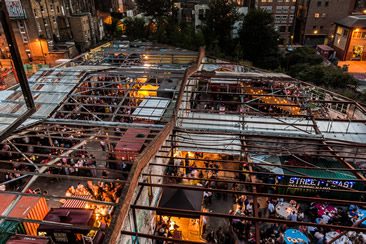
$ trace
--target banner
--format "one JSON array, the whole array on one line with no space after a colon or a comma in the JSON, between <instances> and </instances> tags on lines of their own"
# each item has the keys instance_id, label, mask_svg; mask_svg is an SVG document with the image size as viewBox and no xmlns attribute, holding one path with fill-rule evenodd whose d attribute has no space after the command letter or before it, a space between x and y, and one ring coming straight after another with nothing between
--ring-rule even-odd
<instances>
[{"instance_id":1,"label":"banner","mask_svg":"<svg viewBox=\"0 0 366 244\"><path fill-rule=\"evenodd\" d=\"M9 15L10 18L14 18L17 19L21 18L25 18L25 12L23 8L22 9L21 1L19 0L5 0L6 5Z\"/></svg>"},{"instance_id":2,"label":"banner","mask_svg":"<svg viewBox=\"0 0 366 244\"><path fill-rule=\"evenodd\" d=\"M295 177L291 177L288 184L292 186L305 187L310 187L319 189L344 188L352 189L354 187L355 183L354 181L340 180L321 180L310 178Z\"/></svg>"}]
</instances>

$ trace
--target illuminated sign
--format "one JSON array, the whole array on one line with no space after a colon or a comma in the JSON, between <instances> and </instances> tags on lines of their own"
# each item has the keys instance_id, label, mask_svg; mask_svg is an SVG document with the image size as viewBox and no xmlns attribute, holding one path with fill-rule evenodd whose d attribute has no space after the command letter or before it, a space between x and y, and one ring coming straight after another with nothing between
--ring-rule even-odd
<instances>
[{"instance_id":1,"label":"illuminated sign","mask_svg":"<svg viewBox=\"0 0 366 244\"><path fill-rule=\"evenodd\" d=\"M25 12L21 4L21 1L19 0L5 0L6 5L9 15L10 18L14 18L17 19L21 18L25 18Z\"/></svg>"},{"instance_id":2,"label":"illuminated sign","mask_svg":"<svg viewBox=\"0 0 366 244\"><path fill-rule=\"evenodd\" d=\"M289 180L289 185L303 187L309 187L322 189L341 188L347 188L351 189L355 186L355 182L351 181L346 181L342 180L336 181L338 180L322 180L310 178L292 177Z\"/></svg>"}]
</instances>

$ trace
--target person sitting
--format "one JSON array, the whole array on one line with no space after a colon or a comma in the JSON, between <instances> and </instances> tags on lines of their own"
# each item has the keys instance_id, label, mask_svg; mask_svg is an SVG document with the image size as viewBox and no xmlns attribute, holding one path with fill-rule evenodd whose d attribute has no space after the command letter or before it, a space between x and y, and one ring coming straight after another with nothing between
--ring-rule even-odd
<instances>
[{"instance_id":1,"label":"person sitting","mask_svg":"<svg viewBox=\"0 0 366 244\"><path fill-rule=\"evenodd\" d=\"M288 217L289 220L295 222L297 221L298 217L297 213L295 212L297 211L292 211L292 212Z\"/></svg>"}]
</instances>

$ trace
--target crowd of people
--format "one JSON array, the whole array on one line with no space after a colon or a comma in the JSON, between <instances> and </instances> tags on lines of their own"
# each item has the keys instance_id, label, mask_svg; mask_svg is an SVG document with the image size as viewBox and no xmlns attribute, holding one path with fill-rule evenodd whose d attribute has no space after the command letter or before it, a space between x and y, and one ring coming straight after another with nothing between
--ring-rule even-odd
<instances>
[{"instance_id":1,"label":"crowd of people","mask_svg":"<svg viewBox=\"0 0 366 244\"><path fill-rule=\"evenodd\" d=\"M123 186L121 183L117 182L113 183L114 182L106 182L100 181L96 183L92 181L88 181L86 185L82 184L83 183L78 183L76 187L72 186L69 187L64 195L69 197L72 196L91 196L96 200L98 200L106 202L117 202L121 194Z\"/></svg>"},{"instance_id":2,"label":"crowd of people","mask_svg":"<svg viewBox=\"0 0 366 244\"><path fill-rule=\"evenodd\" d=\"M241 217L248 217L248 219L234 217L230 219L230 229L225 227L225 231L241 240L245 240L249 243L255 243L255 222L249 219L255 216L254 212L256 206L258 212L258 217L263 218L281 219L290 222L287 224L273 224L265 222L260 223L260 243L296 243L287 240L293 240L290 233L296 233L293 235L301 235L305 243L314 243L319 244L332 239L342 231L335 228L314 227L305 225L305 221L322 225L328 225L351 226L361 220L362 216L366 216L366 210L356 206L332 206L331 204L316 202L311 203L281 198L264 198L257 202L258 205L254 206L255 202L252 194L253 186L245 183L254 179L248 174L249 166L245 163L240 163L235 174L236 182L229 181L224 177L221 169L225 165L220 161L226 161L209 154L197 153L188 153L179 155L170 162L166 172L169 177L164 180L179 184L188 184L205 187L203 194L203 207L208 209L217 207L216 201L229 206L228 213L229 215ZM278 193L278 180L274 177L267 177L264 183L273 185L274 186L258 185L257 192L264 192L274 194ZM338 243L366 243L366 238L362 241L365 236L363 233L347 232ZM203 235L207 240L210 238L218 243L223 243L216 240L219 239L214 233L217 228L221 226L209 221L210 228ZM214 189L220 189L231 190L240 193L233 193L229 194L215 191ZM253 177L257 184L264 181L259 177ZM232 202L227 197L232 195ZM211 157L211 161L206 159ZM316 198L321 198L318 194ZM300 222L304 222L303 226Z\"/></svg>"},{"instance_id":3,"label":"crowd of people","mask_svg":"<svg viewBox=\"0 0 366 244\"><path fill-rule=\"evenodd\" d=\"M56 113L55 117L61 119L69 119L93 121L111 119L115 113L114 121L125 122L131 122L132 120L131 116L132 110L129 106L136 106L136 100L128 95L125 99L127 85L122 85L122 81L111 83L117 78L106 76L101 76L99 77L92 77L90 82L86 82L78 88L76 95L68 98L67 102L62 106L61 110ZM122 105L120 103L124 100Z\"/></svg>"}]
</instances>

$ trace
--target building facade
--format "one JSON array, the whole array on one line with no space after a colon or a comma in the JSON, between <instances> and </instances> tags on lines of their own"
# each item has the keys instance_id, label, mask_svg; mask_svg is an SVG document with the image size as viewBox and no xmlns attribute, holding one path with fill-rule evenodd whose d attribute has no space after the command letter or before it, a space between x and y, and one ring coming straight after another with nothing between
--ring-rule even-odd
<instances>
[{"instance_id":1,"label":"building facade","mask_svg":"<svg viewBox=\"0 0 366 244\"><path fill-rule=\"evenodd\" d=\"M102 19L98 17L98 13L95 6L94 0L6 0L6 5L22 59L24 63L42 63L47 64L54 63L55 59L60 58L70 58L75 56L75 51L69 52L72 48L72 42L75 40L74 35L77 35L78 39L85 43L90 43L86 48L96 44L104 38L104 31L102 23ZM0 35L0 41L1 47L0 58L5 59L10 57L4 35ZM88 36L84 40L80 39L80 35ZM84 25L86 17L89 23ZM75 25L78 21L82 26ZM86 25L90 30L85 30ZM66 45L69 48L63 49ZM0 33L4 33L1 28ZM72 18L73 24L70 23ZM83 32L79 33L80 29Z\"/></svg>"},{"instance_id":2,"label":"building facade","mask_svg":"<svg viewBox=\"0 0 366 244\"><path fill-rule=\"evenodd\" d=\"M274 19L275 25L276 30L280 33L280 43L285 44L292 44L293 37L294 21L297 0L284 0L280 1L274 0L257 0L256 4L258 8L265 10L272 13Z\"/></svg>"},{"instance_id":3,"label":"building facade","mask_svg":"<svg viewBox=\"0 0 366 244\"><path fill-rule=\"evenodd\" d=\"M314 46L318 44L325 44L330 43L334 37L333 35L335 28L335 22L340 19L344 18L351 14L355 7L356 0L298 0L297 5L295 33L295 41L302 44Z\"/></svg>"},{"instance_id":4,"label":"building facade","mask_svg":"<svg viewBox=\"0 0 366 244\"><path fill-rule=\"evenodd\" d=\"M209 11L209 0L192 0L184 1L180 0L174 2L175 14L178 21L181 22L192 24L196 31L204 24L205 19L207 11ZM238 13L244 15L248 12L250 8L254 8L255 4L255 0L234 0L232 1L237 7ZM233 25L233 35L236 36L238 27L241 23L241 21L239 21Z\"/></svg>"},{"instance_id":5,"label":"building facade","mask_svg":"<svg viewBox=\"0 0 366 244\"><path fill-rule=\"evenodd\" d=\"M343 61L348 60L354 60L361 61L366 60L366 15L358 15L354 16L349 16L336 22L336 29L334 33L335 39L334 37L333 46L336 52L337 58Z\"/></svg>"},{"instance_id":6,"label":"building facade","mask_svg":"<svg viewBox=\"0 0 366 244\"><path fill-rule=\"evenodd\" d=\"M59 29L58 20L60 17L64 15L64 11L61 0L55 0L49 1L43 0L6 0L6 4L14 33L16 38L21 57L24 63L29 63L33 62L40 63L47 63L51 62L49 54L54 47L55 43L59 42L61 37ZM1 35L2 50L5 50L3 57L10 57L7 51L5 36Z\"/></svg>"},{"instance_id":7,"label":"building facade","mask_svg":"<svg viewBox=\"0 0 366 244\"><path fill-rule=\"evenodd\" d=\"M73 36L76 46L80 52L84 52L91 47L93 43L92 36L90 21L90 14L86 13L85 14L81 13L82 14L76 14L71 16L70 19L70 24Z\"/></svg>"}]
</instances>

